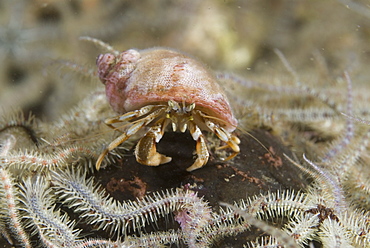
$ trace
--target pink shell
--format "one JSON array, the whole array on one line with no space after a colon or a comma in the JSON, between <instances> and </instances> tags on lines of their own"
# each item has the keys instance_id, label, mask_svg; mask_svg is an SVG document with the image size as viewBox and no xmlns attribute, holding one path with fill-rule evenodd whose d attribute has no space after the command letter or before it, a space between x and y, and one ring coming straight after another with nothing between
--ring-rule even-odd
<instances>
[{"instance_id":1,"label":"pink shell","mask_svg":"<svg viewBox=\"0 0 370 248\"><path fill-rule=\"evenodd\" d=\"M223 126L231 133L237 125L237 121L233 115L227 98L213 74L202 64L196 60L176 51L163 48L154 48L139 51L131 49L124 52L116 57L111 54L100 55L97 60L98 72L100 78L106 87L106 93L108 100L114 111L121 114L138 109L146 105L158 103L165 103L172 100L180 103L184 101L189 104L195 103L196 107L208 115L216 117L226 122L217 122Z\"/></svg>"}]
</instances>

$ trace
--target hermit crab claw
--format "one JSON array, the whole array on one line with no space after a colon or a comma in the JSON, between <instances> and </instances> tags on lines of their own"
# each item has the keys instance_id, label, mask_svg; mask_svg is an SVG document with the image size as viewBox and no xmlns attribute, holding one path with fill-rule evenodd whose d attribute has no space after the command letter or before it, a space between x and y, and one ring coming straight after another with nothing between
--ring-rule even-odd
<instances>
[{"instance_id":1,"label":"hermit crab claw","mask_svg":"<svg viewBox=\"0 0 370 248\"><path fill-rule=\"evenodd\" d=\"M156 151L156 140L160 140L162 136L163 135L156 131L157 128L160 132L162 130L161 125L158 125L152 132L148 132L144 137L140 139L135 150L135 154L137 162L138 162L145 165L154 166L158 166L158 165L170 162L173 159L170 157L165 157L167 156L161 154Z\"/></svg>"}]
</instances>

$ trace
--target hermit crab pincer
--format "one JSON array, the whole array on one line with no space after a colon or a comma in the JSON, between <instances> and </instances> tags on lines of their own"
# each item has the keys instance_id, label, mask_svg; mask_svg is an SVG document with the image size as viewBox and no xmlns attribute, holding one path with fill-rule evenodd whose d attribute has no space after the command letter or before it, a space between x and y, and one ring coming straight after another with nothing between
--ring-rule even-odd
<instances>
[{"instance_id":1,"label":"hermit crab pincer","mask_svg":"<svg viewBox=\"0 0 370 248\"><path fill-rule=\"evenodd\" d=\"M239 153L239 146L240 140L232 133L237 125L237 121L233 115L230 105L225 94L219 85L215 76L198 61L174 50L163 48L153 48L139 51L132 49L119 53L113 53L101 54L97 59L98 74L100 79L105 86L107 98L113 110L122 115L106 119L105 124L114 129L119 130L115 125L123 123L125 127L119 137L112 141L99 157L96 163L96 168L99 169L105 155L143 128L147 128L146 134L139 140L135 149L136 160L143 165L157 166L171 161L171 158L156 152L156 145L161 139L167 126L171 125L173 130L184 132L188 129L196 143L196 151L197 157L195 161L186 171L190 171L200 168L208 162L209 154L202 130L212 131L225 145L219 148L231 148L233 152L227 159L234 157Z\"/></svg>"}]
</instances>

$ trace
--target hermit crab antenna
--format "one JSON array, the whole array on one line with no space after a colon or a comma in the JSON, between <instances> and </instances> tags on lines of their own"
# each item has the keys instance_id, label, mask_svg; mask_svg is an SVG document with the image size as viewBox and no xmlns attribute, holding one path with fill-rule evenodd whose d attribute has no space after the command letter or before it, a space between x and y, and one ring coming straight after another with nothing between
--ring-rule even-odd
<instances>
[{"instance_id":1,"label":"hermit crab antenna","mask_svg":"<svg viewBox=\"0 0 370 248\"><path fill-rule=\"evenodd\" d=\"M100 47L101 47L107 51L115 55L116 56L118 56L120 52L114 49L113 47L106 43L98 39L87 36L82 36L78 39L81 40L91 42Z\"/></svg>"}]
</instances>

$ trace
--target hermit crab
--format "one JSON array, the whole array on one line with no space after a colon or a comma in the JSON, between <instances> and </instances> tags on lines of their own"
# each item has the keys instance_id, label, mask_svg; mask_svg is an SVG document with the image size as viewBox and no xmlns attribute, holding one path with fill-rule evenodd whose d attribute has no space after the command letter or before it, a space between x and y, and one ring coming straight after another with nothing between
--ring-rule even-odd
<instances>
[{"instance_id":1,"label":"hermit crab","mask_svg":"<svg viewBox=\"0 0 370 248\"><path fill-rule=\"evenodd\" d=\"M102 162L107 153L118 146L140 130L145 127L146 133L138 142L135 149L136 160L143 165L156 166L170 162L171 158L157 152L156 145L161 139L166 129L170 124L174 132L178 130L182 132L189 130L192 137L196 142L196 151L197 157L195 161L186 171L190 171L200 168L208 162L209 154L205 138L201 130L211 131L226 144L219 149L230 148L233 152L227 159L234 157L239 153L239 146L240 140L232 133L237 125L237 121L233 115L230 105L225 94L219 85L214 75L195 59L174 50L163 48L151 48L153 49L139 50L131 49L121 53L115 52L99 55L97 59L98 75L100 79L105 86L107 98L113 110L121 115L106 119L105 123L111 128L121 131L121 135L110 143L101 154L96 163L96 168L99 169ZM117 124L122 124L125 128L117 128Z\"/></svg>"}]
</instances>

